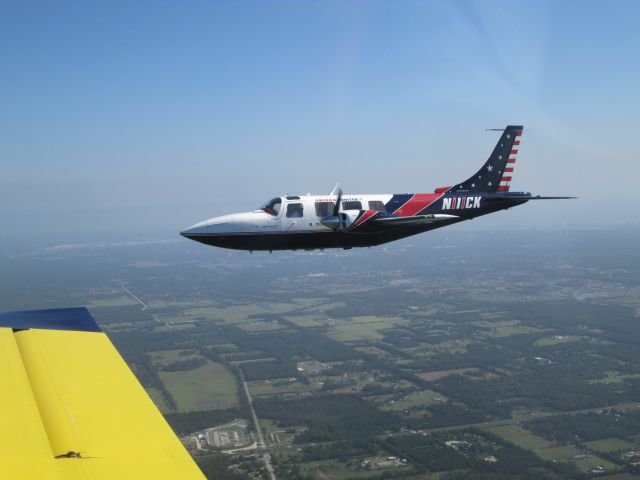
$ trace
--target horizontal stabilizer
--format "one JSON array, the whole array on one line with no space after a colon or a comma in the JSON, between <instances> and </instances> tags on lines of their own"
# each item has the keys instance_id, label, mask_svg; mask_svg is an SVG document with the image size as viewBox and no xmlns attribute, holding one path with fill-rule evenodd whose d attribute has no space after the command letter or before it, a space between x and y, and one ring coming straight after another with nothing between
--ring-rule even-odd
<instances>
[{"instance_id":1,"label":"horizontal stabilizer","mask_svg":"<svg viewBox=\"0 0 640 480\"><path fill-rule=\"evenodd\" d=\"M539 196L541 195L532 196L531 194L525 193L519 194L515 193L508 193L504 195L494 195L485 198L485 201L512 200L546 200L569 199L575 199L579 197L571 196Z\"/></svg>"},{"instance_id":2,"label":"horizontal stabilizer","mask_svg":"<svg viewBox=\"0 0 640 480\"><path fill-rule=\"evenodd\" d=\"M377 223L385 225L413 225L433 223L440 221L456 219L459 216L444 214L431 214L429 215L421 215L405 217L401 216L392 216L384 217L374 220Z\"/></svg>"},{"instance_id":3,"label":"horizontal stabilizer","mask_svg":"<svg viewBox=\"0 0 640 480\"><path fill-rule=\"evenodd\" d=\"M527 199L530 200L538 200L557 199L576 199L579 197L569 196L541 196L537 195L539 196L534 196Z\"/></svg>"}]
</instances>

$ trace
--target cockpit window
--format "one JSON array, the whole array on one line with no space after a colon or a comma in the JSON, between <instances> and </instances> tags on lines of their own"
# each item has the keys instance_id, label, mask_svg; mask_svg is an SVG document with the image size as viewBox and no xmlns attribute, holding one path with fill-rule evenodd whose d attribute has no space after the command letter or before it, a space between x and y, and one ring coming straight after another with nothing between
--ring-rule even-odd
<instances>
[{"instance_id":1,"label":"cockpit window","mask_svg":"<svg viewBox=\"0 0 640 480\"><path fill-rule=\"evenodd\" d=\"M270 215L274 216L278 216L282 203L281 197L276 197L267 202L259 208L259 209Z\"/></svg>"}]
</instances>

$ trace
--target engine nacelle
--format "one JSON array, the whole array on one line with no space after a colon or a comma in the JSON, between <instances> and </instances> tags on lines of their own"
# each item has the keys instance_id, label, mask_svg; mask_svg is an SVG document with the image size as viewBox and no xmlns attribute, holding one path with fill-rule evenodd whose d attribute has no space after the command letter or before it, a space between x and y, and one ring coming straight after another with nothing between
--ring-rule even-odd
<instances>
[{"instance_id":1,"label":"engine nacelle","mask_svg":"<svg viewBox=\"0 0 640 480\"><path fill-rule=\"evenodd\" d=\"M351 227L356 220L360 215L362 211L360 210L348 210L339 212L340 222L340 226L339 228L343 230Z\"/></svg>"},{"instance_id":2,"label":"engine nacelle","mask_svg":"<svg viewBox=\"0 0 640 480\"><path fill-rule=\"evenodd\" d=\"M370 212L369 210L364 211L362 210L346 210L344 211L340 211L337 216L330 215L321 219L320 222L323 226L336 230L345 230L352 226L361 215ZM376 211L371 211L372 213L379 213Z\"/></svg>"}]
</instances>

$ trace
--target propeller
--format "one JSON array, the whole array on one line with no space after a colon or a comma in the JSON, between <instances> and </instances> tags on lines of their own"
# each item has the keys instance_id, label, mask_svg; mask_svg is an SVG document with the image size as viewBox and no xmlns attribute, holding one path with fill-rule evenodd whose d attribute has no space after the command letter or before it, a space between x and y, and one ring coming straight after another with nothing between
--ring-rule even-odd
<instances>
[{"instance_id":1,"label":"propeller","mask_svg":"<svg viewBox=\"0 0 640 480\"><path fill-rule=\"evenodd\" d=\"M334 206L333 215L333 216L337 217L340 209L341 204L341 200L343 193L343 192L341 188L338 183L334 189L335 190L337 194L337 200Z\"/></svg>"},{"instance_id":2,"label":"propeller","mask_svg":"<svg viewBox=\"0 0 640 480\"><path fill-rule=\"evenodd\" d=\"M321 224L336 231L337 231L340 226L340 222L339 213L341 204L341 200L343 192L338 182L332 191L331 191L330 195L337 195L337 200L334 206L332 214L322 218L320 221Z\"/></svg>"}]
</instances>

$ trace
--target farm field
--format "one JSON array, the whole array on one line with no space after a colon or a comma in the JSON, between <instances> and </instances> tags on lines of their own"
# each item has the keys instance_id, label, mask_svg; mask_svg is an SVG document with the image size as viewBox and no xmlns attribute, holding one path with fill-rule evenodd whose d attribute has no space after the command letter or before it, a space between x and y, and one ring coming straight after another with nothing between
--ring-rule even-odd
<instances>
[{"instance_id":1,"label":"farm field","mask_svg":"<svg viewBox=\"0 0 640 480\"><path fill-rule=\"evenodd\" d=\"M226 409L238 406L237 384L233 375L222 364L208 362L203 366L193 370L174 372L159 372L159 376L173 397L180 412L208 409Z\"/></svg>"}]
</instances>

